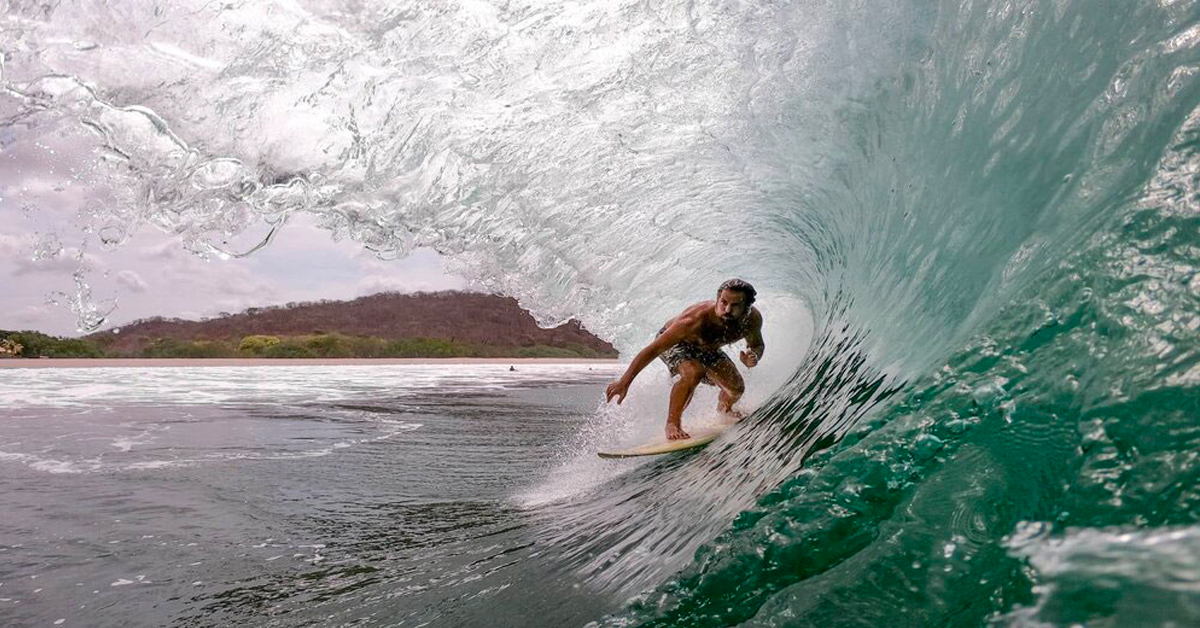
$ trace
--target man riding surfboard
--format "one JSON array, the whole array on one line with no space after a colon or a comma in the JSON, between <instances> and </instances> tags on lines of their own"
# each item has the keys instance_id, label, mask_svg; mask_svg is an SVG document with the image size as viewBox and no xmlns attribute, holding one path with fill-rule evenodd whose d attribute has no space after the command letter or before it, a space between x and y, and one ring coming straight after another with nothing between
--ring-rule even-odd
<instances>
[{"instance_id":1,"label":"man riding surfboard","mask_svg":"<svg viewBox=\"0 0 1200 628\"><path fill-rule=\"evenodd\" d=\"M607 386L606 400L610 401L616 396L618 404L622 403L635 377L657 357L663 360L672 375L679 377L672 387L665 434L670 441L691 438L681 427L682 413L689 403L697 386L702 383L720 388L717 411L740 419L742 414L732 408L744 392L744 382L735 365L721 347L745 338L748 349L740 352L740 359L746 367L754 367L762 357L765 347L761 333L763 316L753 305L757 293L750 284L739 279L731 279L720 285L715 300L698 303L689 307L666 323L654 340L636 355L621 378Z\"/></svg>"}]
</instances>

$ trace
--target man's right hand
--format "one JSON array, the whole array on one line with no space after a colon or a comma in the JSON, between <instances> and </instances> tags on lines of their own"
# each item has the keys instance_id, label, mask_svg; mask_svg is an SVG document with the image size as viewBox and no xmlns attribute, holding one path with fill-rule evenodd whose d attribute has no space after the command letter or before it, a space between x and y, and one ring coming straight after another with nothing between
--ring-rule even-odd
<instances>
[{"instance_id":1,"label":"man's right hand","mask_svg":"<svg viewBox=\"0 0 1200 628\"><path fill-rule=\"evenodd\" d=\"M628 392L628 389L630 384L623 379L610 383L606 390L606 402L610 402L615 397L617 397L617 403L620 405Z\"/></svg>"}]
</instances>

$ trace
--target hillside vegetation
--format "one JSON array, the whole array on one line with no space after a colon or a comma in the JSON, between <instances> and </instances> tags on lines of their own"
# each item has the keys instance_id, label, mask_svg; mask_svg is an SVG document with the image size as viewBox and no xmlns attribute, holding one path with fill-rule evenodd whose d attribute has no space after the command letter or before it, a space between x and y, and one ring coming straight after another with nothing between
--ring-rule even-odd
<instances>
[{"instance_id":1,"label":"hillside vegetation","mask_svg":"<svg viewBox=\"0 0 1200 628\"><path fill-rule=\"evenodd\" d=\"M410 294L383 293L348 301L324 301L257 308L198 321L157 317L135 321L119 328L100 332L81 338L57 338L34 331L0 331L0 357L128 357L215 358L219 357L308 358L449 357L543 357L582 358L616 357L614 347L586 331L575 320L551 329L539 328L530 314L519 307L514 299L486 294L448 291Z\"/></svg>"}]
</instances>

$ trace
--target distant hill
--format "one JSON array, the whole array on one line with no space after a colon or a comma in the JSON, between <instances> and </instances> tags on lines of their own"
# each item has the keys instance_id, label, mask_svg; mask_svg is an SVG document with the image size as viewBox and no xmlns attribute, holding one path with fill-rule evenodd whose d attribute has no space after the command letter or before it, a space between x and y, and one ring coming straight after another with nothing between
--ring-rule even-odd
<instances>
[{"instance_id":1,"label":"distant hill","mask_svg":"<svg viewBox=\"0 0 1200 628\"><path fill-rule=\"evenodd\" d=\"M617 357L614 347L583 329L576 320L552 329L540 329L531 315L512 298L478 293L447 291L414 294L382 293L349 301L321 301L257 308L200 321L160 318L144 319L84 337L111 356L182 357L221 357L234 354L273 357L356 357L472 355L504 357Z\"/></svg>"}]
</instances>

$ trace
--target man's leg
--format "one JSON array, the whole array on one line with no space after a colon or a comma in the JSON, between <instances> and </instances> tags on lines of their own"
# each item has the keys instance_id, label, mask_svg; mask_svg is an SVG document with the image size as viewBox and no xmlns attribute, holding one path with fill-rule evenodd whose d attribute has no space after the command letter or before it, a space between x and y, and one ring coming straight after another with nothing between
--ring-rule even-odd
<instances>
[{"instance_id":1,"label":"man's leg","mask_svg":"<svg viewBox=\"0 0 1200 628\"><path fill-rule=\"evenodd\" d=\"M744 380L731 360L727 359L720 361L712 367L706 370L708 379L720 388L717 405L717 411L740 419L743 415L739 412L733 410L733 406L740 398L744 392Z\"/></svg>"},{"instance_id":2,"label":"man's leg","mask_svg":"<svg viewBox=\"0 0 1200 628\"><path fill-rule=\"evenodd\" d=\"M686 439L691 436L681 429L681 418L683 413L690 401L696 388L704 377L705 367L696 360L682 360L676 369L680 379L672 387L666 427L666 435L669 440Z\"/></svg>"}]
</instances>

